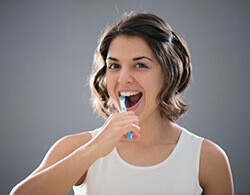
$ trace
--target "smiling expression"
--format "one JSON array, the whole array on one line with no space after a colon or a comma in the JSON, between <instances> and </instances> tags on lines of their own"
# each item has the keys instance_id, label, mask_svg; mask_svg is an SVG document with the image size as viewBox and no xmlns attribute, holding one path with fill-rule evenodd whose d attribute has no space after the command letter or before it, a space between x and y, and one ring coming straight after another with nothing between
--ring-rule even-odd
<instances>
[{"instance_id":1,"label":"smiling expression","mask_svg":"<svg viewBox=\"0 0 250 195\"><path fill-rule=\"evenodd\" d=\"M120 95L126 96L130 96L130 103L127 104L127 110L133 110L140 119L140 121L151 116L155 114L159 115L159 111L158 106L156 99L162 87L164 80L161 68L153 52L144 39L135 36L131 37L121 35L112 40L110 44L106 61L107 67L106 77L108 94L112 100L117 106L120 110L119 99Z\"/></svg>"}]
</instances>

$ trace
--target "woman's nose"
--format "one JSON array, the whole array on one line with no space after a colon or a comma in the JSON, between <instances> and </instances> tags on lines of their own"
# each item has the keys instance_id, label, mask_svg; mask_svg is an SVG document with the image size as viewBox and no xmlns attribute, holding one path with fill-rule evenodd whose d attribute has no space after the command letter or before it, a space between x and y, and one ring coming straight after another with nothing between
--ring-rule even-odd
<instances>
[{"instance_id":1,"label":"woman's nose","mask_svg":"<svg viewBox=\"0 0 250 195\"><path fill-rule=\"evenodd\" d=\"M118 79L118 82L121 84L129 84L133 82L133 78L131 74L128 70L122 69L120 72Z\"/></svg>"}]
</instances>

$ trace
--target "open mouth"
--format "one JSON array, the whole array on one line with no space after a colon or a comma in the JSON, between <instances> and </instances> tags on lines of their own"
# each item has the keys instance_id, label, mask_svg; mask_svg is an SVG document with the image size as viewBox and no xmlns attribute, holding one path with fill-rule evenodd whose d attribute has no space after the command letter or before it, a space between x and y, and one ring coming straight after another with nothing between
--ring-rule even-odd
<instances>
[{"instance_id":1,"label":"open mouth","mask_svg":"<svg viewBox=\"0 0 250 195\"><path fill-rule=\"evenodd\" d=\"M137 104L141 98L142 97L142 93L140 92L121 92L120 95L123 95L125 98L125 102L126 108L130 108Z\"/></svg>"}]
</instances>

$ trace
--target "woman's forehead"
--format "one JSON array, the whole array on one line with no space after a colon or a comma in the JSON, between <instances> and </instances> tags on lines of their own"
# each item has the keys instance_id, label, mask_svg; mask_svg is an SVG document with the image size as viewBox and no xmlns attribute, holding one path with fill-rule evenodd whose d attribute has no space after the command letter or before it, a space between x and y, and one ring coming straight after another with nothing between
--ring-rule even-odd
<instances>
[{"instance_id":1,"label":"woman's forehead","mask_svg":"<svg viewBox=\"0 0 250 195\"><path fill-rule=\"evenodd\" d=\"M151 59L155 59L155 56L152 50L149 46L147 42L142 38L137 36L122 36L124 35L116 37L112 40L109 47L108 52L107 58L111 57L112 58L117 58L117 59L126 57L127 58L133 59L138 57L143 56L147 57Z\"/></svg>"}]
</instances>

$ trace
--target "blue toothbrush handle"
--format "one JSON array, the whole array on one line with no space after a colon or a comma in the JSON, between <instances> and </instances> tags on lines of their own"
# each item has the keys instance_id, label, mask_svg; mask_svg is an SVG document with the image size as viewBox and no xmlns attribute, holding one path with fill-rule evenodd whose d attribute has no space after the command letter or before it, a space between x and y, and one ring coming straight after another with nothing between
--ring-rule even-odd
<instances>
[{"instance_id":1,"label":"blue toothbrush handle","mask_svg":"<svg viewBox=\"0 0 250 195\"><path fill-rule=\"evenodd\" d=\"M124 96L120 96L119 99L120 97L121 110L123 111L127 111L126 107L125 102L126 101ZM130 132L126 133L126 138L128 141L132 141L133 140L132 133L133 132Z\"/></svg>"},{"instance_id":2,"label":"blue toothbrush handle","mask_svg":"<svg viewBox=\"0 0 250 195\"><path fill-rule=\"evenodd\" d=\"M133 132L130 132L126 133L126 138L128 141L132 141L133 140L132 133Z\"/></svg>"}]
</instances>

